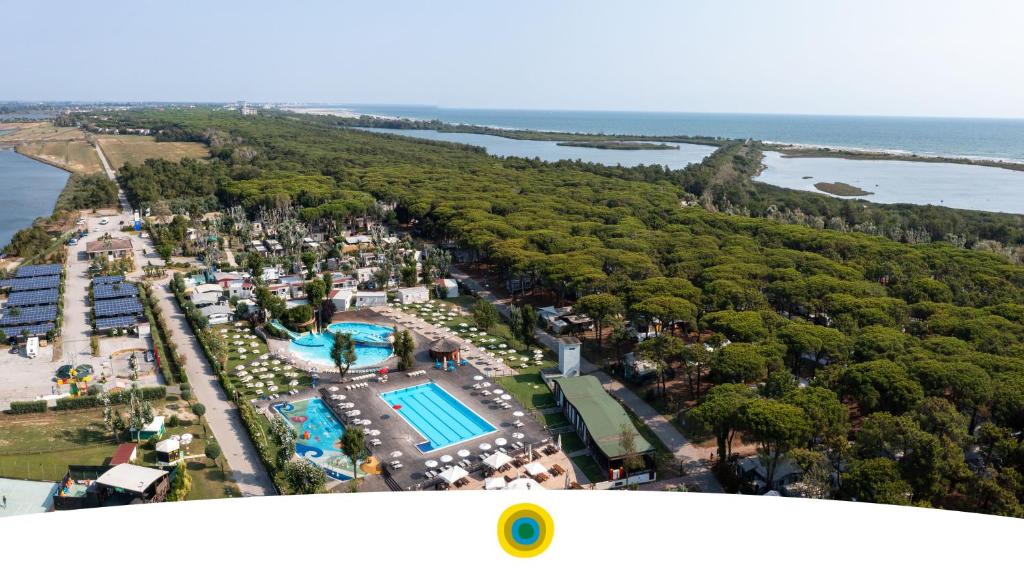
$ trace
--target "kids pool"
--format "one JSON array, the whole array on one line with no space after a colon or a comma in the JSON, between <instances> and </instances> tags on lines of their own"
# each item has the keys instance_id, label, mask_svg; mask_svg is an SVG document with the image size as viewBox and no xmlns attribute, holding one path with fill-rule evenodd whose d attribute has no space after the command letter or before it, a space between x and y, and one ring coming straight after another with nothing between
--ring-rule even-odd
<instances>
[{"instance_id":1,"label":"kids pool","mask_svg":"<svg viewBox=\"0 0 1024 576\"><path fill-rule=\"evenodd\" d=\"M338 443L344 432L344 427L319 398L313 398L289 403L278 404L273 407L296 433L296 454L313 462L325 470L328 475L338 480L346 480L352 478L352 465L349 459L340 451Z\"/></svg>"}]
</instances>

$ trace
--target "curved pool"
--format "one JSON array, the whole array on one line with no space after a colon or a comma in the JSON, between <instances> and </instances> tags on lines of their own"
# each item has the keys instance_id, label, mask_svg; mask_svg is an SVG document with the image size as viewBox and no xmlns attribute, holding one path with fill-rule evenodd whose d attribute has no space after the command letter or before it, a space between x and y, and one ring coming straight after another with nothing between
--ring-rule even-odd
<instances>
[{"instance_id":1,"label":"curved pool","mask_svg":"<svg viewBox=\"0 0 1024 576\"><path fill-rule=\"evenodd\" d=\"M289 351L299 358L307 362L331 367L335 366L330 355L335 332L350 333L355 343L356 360L350 368L362 368L384 363L392 354L391 337L393 329L386 326L356 322L337 322L329 325L325 332L317 334L310 333L293 338L289 345Z\"/></svg>"}]
</instances>

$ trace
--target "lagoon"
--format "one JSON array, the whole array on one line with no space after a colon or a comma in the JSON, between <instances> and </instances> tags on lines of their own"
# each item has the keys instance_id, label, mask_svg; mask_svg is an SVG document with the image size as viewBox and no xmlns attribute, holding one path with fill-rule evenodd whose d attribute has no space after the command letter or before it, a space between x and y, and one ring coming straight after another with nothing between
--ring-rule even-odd
<instances>
[{"instance_id":1,"label":"lagoon","mask_svg":"<svg viewBox=\"0 0 1024 576\"><path fill-rule=\"evenodd\" d=\"M680 143L678 149L650 150L617 150L577 147L573 146L558 146L557 141L522 140L482 134L443 132L430 130L392 129L366 129L376 132L394 134L416 138L454 142L484 147L489 154L501 157L539 158L545 161L553 162L561 160L578 160L614 166L662 165L674 169L681 169L692 163L699 163L717 149L711 146Z\"/></svg>"},{"instance_id":2,"label":"lagoon","mask_svg":"<svg viewBox=\"0 0 1024 576\"><path fill-rule=\"evenodd\" d=\"M0 217L0 247L6 247L15 232L30 225L37 217L50 215L57 200L69 177L69 173L44 163L33 160L10 149L0 149Z\"/></svg>"},{"instance_id":3,"label":"lagoon","mask_svg":"<svg viewBox=\"0 0 1024 576\"><path fill-rule=\"evenodd\" d=\"M1024 214L1024 172L992 167L961 164L888 160L860 160L820 157L785 157L779 152L767 151L763 161L765 168L755 180L782 187L820 193L813 185L819 182L842 182L859 188L872 194L860 198L868 201L887 204L902 203L943 206L953 208Z\"/></svg>"}]
</instances>

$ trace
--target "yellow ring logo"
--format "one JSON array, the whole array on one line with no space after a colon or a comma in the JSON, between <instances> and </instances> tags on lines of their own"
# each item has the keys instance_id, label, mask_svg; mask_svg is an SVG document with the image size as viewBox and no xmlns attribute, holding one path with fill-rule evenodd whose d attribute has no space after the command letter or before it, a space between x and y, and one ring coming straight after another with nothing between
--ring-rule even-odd
<instances>
[{"instance_id":1,"label":"yellow ring logo","mask_svg":"<svg viewBox=\"0 0 1024 576\"><path fill-rule=\"evenodd\" d=\"M544 552L551 543L554 533L554 524L551 517L545 509L533 504L524 503L511 506L504 511L499 519L497 528L498 540L504 550L510 555L525 558L536 556Z\"/></svg>"}]
</instances>

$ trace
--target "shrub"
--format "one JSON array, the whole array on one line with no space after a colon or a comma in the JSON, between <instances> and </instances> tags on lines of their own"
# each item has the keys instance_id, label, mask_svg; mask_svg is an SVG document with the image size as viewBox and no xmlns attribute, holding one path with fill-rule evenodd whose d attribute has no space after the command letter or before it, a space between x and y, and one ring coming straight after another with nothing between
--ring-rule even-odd
<instances>
[{"instance_id":1,"label":"shrub","mask_svg":"<svg viewBox=\"0 0 1024 576\"><path fill-rule=\"evenodd\" d=\"M13 414L44 413L47 409L47 402L44 400L38 400L36 401L15 401L10 403L9 411Z\"/></svg>"}]
</instances>

